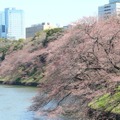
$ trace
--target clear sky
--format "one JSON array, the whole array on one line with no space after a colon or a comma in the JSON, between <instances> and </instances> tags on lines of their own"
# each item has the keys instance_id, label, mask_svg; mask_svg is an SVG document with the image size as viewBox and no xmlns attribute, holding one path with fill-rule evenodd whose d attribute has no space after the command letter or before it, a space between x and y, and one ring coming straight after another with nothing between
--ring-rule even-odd
<instances>
[{"instance_id":1,"label":"clear sky","mask_svg":"<svg viewBox=\"0 0 120 120\"><path fill-rule=\"evenodd\" d=\"M5 9L3 8L14 7L18 9L23 9L25 13L25 26L27 27L33 25L31 24L36 24L44 22L49 22L55 24L66 25L79 19L83 17L84 16L97 16L98 8L98 6L100 6L108 3L110 1L108 0L0 0L0 11L2 11Z\"/></svg>"}]
</instances>

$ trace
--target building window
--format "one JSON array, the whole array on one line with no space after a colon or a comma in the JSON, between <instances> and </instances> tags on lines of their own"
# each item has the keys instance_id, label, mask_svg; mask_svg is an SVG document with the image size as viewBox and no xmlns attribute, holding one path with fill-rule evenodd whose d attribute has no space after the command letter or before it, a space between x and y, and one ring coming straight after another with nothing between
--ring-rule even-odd
<instances>
[{"instance_id":1,"label":"building window","mask_svg":"<svg viewBox=\"0 0 120 120\"><path fill-rule=\"evenodd\" d=\"M2 32L5 32L5 25L2 25Z\"/></svg>"},{"instance_id":2,"label":"building window","mask_svg":"<svg viewBox=\"0 0 120 120\"><path fill-rule=\"evenodd\" d=\"M111 9L106 9L103 11L111 11Z\"/></svg>"},{"instance_id":3,"label":"building window","mask_svg":"<svg viewBox=\"0 0 120 120\"><path fill-rule=\"evenodd\" d=\"M112 6L106 6L103 8L110 8Z\"/></svg>"}]
</instances>

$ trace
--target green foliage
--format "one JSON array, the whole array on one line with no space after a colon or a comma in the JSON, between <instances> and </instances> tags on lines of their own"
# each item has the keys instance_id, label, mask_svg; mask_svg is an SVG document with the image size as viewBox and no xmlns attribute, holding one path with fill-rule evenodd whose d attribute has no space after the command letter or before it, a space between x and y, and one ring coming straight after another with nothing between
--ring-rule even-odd
<instances>
[{"instance_id":1,"label":"green foliage","mask_svg":"<svg viewBox=\"0 0 120 120\"><path fill-rule=\"evenodd\" d=\"M0 48L0 52L5 53L7 52L10 47L10 45L4 45L6 46L1 46Z\"/></svg>"},{"instance_id":2,"label":"green foliage","mask_svg":"<svg viewBox=\"0 0 120 120\"><path fill-rule=\"evenodd\" d=\"M30 71L28 72L28 76L32 76L33 75L37 72L37 68L35 67Z\"/></svg>"},{"instance_id":3,"label":"green foliage","mask_svg":"<svg viewBox=\"0 0 120 120\"><path fill-rule=\"evenodd\" d=\"M61 32L63 32L63 28L53 28L55 29L51 29L45 30L46 34L46 37L49 37L56 33Z\"/></svg>"},{"instance_id":4,"label":"green foliage","mask_svg":"<svg viewBox=\"0 0 120 120\"><path fill-rule=\"evenodd\" d=\"M12 40L2 39L1 37L0 42L0 53L2 54L0 58L2 62L5 58L6 54L10 53L9 52L9 50L12 46L14 51L15 50L22 49L23 45L24 39L19 39L18 41L16 40L10 41Z\"/></svg>"},{"instance_id":5,"label":"green foliage","mask_svg":"<svg viewBox=\"0 0 120 120\"><path fill-rule=\"evenodd\" d=\"M38 37L42 35L43 33L43 31L40 31L36 33L35 36L36 37Z\"/></svg>"},{"instance_id":6,"label":"green foliage","mask_svg":"<svg viewBox=\"0 0 120 120\"><path fill-rule=\"evenodd\" d=\"M63 28L55 28L53 29L49 29L44 31L46 34L46 38L43 42L43 46L46 47L50 41L56 40L58 37L59 36L60 36L63 31Z\"/></svg>"},{"instance_id":7,"label":"green foliage","mask_svg":"<svg viewBox=\"0 0 120 120\"><path fill-rule=\"evenodd\" d=\"M15 80L15 82L20 82L21 78L22 77L17 77Z\"/></svg>"},{"instance_id":8,"label":"green foliage","mask_svg":"<svg viewBox=\"0 0 120 120\"><path fill-rule=\"evenodd\" d=\"M0 58L2 62L4 60L7 53L12 43L12 42L5 39L0 39L0 52L2 55L1 54Z\"/></svg>"},{"instance_id":9,"label":"green foliage","mask_svg":"<svg viewBox=\"0 0 120 120\"><path fill-rule=\"evenodd\" d=\"M13 50L19 50L23 48L24 39L19 39L18 41L14 41L13 46L14 46Z\"/></svg>"},{"instance_id":10,"label":"green foliage","mask_svg":"<svg viewBox=\"0 0 120 120\"><path fill-rule=\"evenodd\" d=\"M2 62L5 58L5 54L6 55L3 51L1 58Z\"/></svg>"},{"instance_id":11,"label":"green foliage","mask_svg":"<svg viewBox=\"0 0 120 120\"><path fill-rule=\"evenodd\" d=\"M22 39L22 38L18 40L18 42L22 43L26 40L24 39Z\"/></svg>"},{"instance_id":12,"label":"green foliage","mask_svg":"<svg viewBox=\"0 0 120 120\"><path fill-rule=\"evenodd\" d=\"M35 34L35 35L32 40L33 41L34 41L38 38L40 38L44 37L45 32L44 31L40 31L36 33Z\"/></svg>"},{"instance_id":13,"label":"green foliage","mask_svg":"<svg viewBox=\"0 0 120 120\"><path fill-rule=\"evenodd\" d=\"M88 104L88 106L94 109L100 110L104 111L109 112L120 114L120 90L119 92L117 88L116 91L116 92L112 94L109 93L102 96L94 100ZM118 88L120 88L119 86Z\"/></svg>"},{"instance_id":14,"label":"green foliage","mask_svg":"<svg viewBox=\"0 0 120 120\"><path fill-rule=\"evenodd\" d=\"M108 101L110 98L109 94L106 94L104 95L99 98L94 100L90 103L89 104L90 107L96 109L101 109L105 108L106 104L107 106Z\"/></svg>"}]
</instances>

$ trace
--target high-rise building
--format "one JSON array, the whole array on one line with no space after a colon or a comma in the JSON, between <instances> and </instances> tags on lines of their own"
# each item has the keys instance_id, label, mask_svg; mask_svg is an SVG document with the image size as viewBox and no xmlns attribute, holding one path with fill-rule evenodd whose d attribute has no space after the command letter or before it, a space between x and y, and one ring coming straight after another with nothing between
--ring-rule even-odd
<instances>
[{"instance_id":1,"label":"high-rise building","mask_svg":"<svg viewBox=\"0 0 120 120\"><path fill-rule=\"evenodd\" d=\"M109 0L109 3L99 7L98 10L98 14L99 18L103 18L106 19L111 16L115 15L116 16L120 16L120 0Z\"/></svg>"},{"instance_id":2,"label":"high-rise building","mask_svg":"<svg viewBox=\"0 0 120 120\"><path fill-rule=\"evenodd\" d=\"M17 40L21 38L25 38L25 33L24 18L24 14L23 10L18 10L14 8L7 8L4 10L5 18L5 28L6 32L5 30L7 40L8 39L12 39Z\"/></svg>"},{"instance_id":3,"label":"high-rise building","mask_svg":"<svg viewBox=\"0 0 120 120\"><path fill-rule=\"evenodd\" d=\"M3 16L5 16L4 12L0 12L0 38L6 38L5 23L5 17Z\"/></svg>"}]
</instances>

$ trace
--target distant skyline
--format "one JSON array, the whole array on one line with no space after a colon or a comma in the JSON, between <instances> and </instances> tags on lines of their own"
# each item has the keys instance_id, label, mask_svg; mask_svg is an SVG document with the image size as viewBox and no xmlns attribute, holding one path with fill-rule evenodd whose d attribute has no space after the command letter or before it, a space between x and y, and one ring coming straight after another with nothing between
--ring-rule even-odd
<instances>
[{"instance_id":1,"label":"distant skyline","mask_svg":"<svg viewBox=\"0 0 120 120\"><path fill-rule=\"evenodd\" d=\"M90 1L86 0L0 0L0 11L2 11L5 9L3 8L15 7L15 8L24 10L25 14L25 27L28 27L34 24L38 24L44 22L49 22L54 24L65 25L70 24L68 23L74 22L79 19L83 17L84 16L97 16L98 14L98 6L100 6L108 3L110 1L108 0L88 0Z\"/></svg>"}]
</instances>

